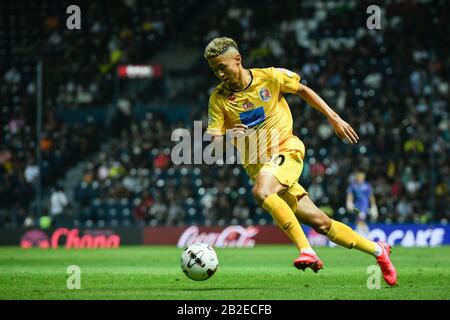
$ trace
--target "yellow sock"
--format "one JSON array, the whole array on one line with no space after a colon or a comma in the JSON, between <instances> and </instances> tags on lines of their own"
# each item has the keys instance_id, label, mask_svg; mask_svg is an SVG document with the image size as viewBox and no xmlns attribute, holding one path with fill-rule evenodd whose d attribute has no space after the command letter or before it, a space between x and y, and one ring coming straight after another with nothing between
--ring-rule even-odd
<instances>
[{"instance_id":1,"label":"yellow sock","mask_svg":"<svg viewBox=\"0 0 450 320\"><path fill-rule=\"evenodd\" d=\"M368 240L357 233L348 226L340 222L333 220L331 220L332 223L329 231L327 237L333 242L344 247L349 249L354 248L372 255L376 255L375 254L377 250L376 245L373 241Z\"/></svg>"},{"instance_id":2,"label":"yellow sock","mask_svg":"<svg viewBox=\"0 0 450 320\"><path fill-rule=\"evenodd\" d=\"M271 213L272 217L274 218L278 225L287 235L296 246L300 250L311 249L310 245L307 238L298 221L288 204L276 194L272 194L266 198L262 205L263 208Z\"/></svg>"},{"instance_id":3,"label":"yellow sock","mask_svg":"<svg viewBox=\"0 0 450 320\"><path fill-rule=\"evenodd\" d=\"M291 209L291 210L295 215L297 208L297 197L291 194L286 191L287 192L281 193L283 194L278 193L278 196L287 203L287 204Z\"/></svg>"}]
</instances>

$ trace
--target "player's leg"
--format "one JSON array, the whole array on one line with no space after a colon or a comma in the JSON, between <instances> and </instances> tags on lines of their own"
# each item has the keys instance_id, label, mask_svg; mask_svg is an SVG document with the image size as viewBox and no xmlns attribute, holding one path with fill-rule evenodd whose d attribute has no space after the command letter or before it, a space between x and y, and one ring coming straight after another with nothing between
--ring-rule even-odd
<instances>
[{"instance_id":1,"label":"player's leg","mask_svg":"<svg viewBox=\"0 0 450 320\"><path fill-rule=\"evenodd\" d=\"M280 227L296 245L300 249L300 254L298 258L294 260L294 266L300 270L304 270L309 267L315 272L323 268L323 264L310 245L308 240L295 215L296 201L298 195L307 193L297 182L303 167L303 163L301 153L295 152L285 152L274 156L269 163L263 166L259 172L259 176L255 181L253 192L257 200L264 208L270 212Z\"/></svg>"},{"instance_id":2,"label":"player's leg","mask_svg":"<svg viewBox=\"0 0 450 320\"><path fill-rule=\"evenodd\" d=\"M357 215L355 223L355 231L361 235L367 238L369 234L369 228L366 221L367 221L367 213L365 212L358 212Z\"/></svg>"},{"instance_id":3,"label":"player's leg","mask_svg":"<svg viewBox=\"0 0 450 320\"><path fill-rule=\"evenodd\" d=\"M377 252L382 250L375 242L366 239L362 237L345 224L331 219L312 202L308 195L306 195L297 201L296 217L302 222L310 226L319 233L327 236L333 242L347 248L354 248L372 255L376 256Z\"/></svg>"},{"instance_id":4,"label":"player's leg","mask_svg":"<svg viewBox=\"0 0 450 320\"><path fill-rule=\"evenodd\" d=\"M296 215L300 222L304 223L310 226L319 233L325 235L333 242L346 248L354 248L358 250L375 256L383 272L383 277L389 285L394 285L397 280L396 271L389 258L390 248L386 243L376 242L371 241L363 237L357 233L348 226L338 221L331 219L312 202L307 194L298 200L297 204Z\"/></svg>"},{"instance_id":5,"label":"player's leg","mask_svg":"<svg viewBox=\"0 0 450 320\"><path fill-rule=\"evenodd\" d=\"M266 210L270 213L278 225L286 234L297 247L300 251L308 250L312 250L305 234L300 225L300 224L295 215L287 203L277 195L279 193L288 187L282 185L272 174L264 172L260 174L256 177L252 192L257 202Z\"/></svg>"}]
</instances>

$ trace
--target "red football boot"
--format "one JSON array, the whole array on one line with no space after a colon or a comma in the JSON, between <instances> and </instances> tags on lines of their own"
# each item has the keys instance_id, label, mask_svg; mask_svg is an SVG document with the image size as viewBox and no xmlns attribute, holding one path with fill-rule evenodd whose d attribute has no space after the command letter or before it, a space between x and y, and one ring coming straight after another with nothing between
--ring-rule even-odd
<instances>
[{"instance_id":1,"label":"red football boot","mask_svg":"<svg viewBox=\"0 0 450 320\"><path fill-rule=\"evenodd\" d=\"M323 264L319 257L315 254L305 253L301 253L299 257L298 258L294 260L294 266L299 269L305 271L305 269L309 267L310 268L316 273L321 269L323 269Z\"/></svg>"},{"instance_id":2,"label":"red football boot","mask_svg":"<svg viewBox=\"0 0 450 320\"><path fill-rule=\"evenodd\" d=\"M383 275L383 277L386 282L389 286L393 286L397 284L397 273L395 268L391 261L390 257L391 249L388 243L387 243L383 241L378 241L377 243L382 247L383 251L381 255L377 257L377 262L379 265Z\"/></svg>"}]
</instances>

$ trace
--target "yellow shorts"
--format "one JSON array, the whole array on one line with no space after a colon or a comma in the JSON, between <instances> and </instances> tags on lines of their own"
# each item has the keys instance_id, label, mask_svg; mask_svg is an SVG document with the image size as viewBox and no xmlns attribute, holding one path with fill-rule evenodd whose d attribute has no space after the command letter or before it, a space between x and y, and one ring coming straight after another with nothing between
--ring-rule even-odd
<instances>
[{"instance_id":1,"label":"yellow shorts","mask_svg":"<svg viewBox=\"0 0 450 320\"><path fill-rule=\"evenodd\" d=\"M278 193L279 196L285 200L294 212L295 212L297 205L297 201L303 196L308 194L306 191L298 182L303 169L303 155L301 151L294 150L290 151L281 152L271 157L269 161L263 164L259 164L249 165L245 167L246 170L251 179L254 181L259 174L271 174L283 185L288 188Z\"/></svg>"}]
</instances>

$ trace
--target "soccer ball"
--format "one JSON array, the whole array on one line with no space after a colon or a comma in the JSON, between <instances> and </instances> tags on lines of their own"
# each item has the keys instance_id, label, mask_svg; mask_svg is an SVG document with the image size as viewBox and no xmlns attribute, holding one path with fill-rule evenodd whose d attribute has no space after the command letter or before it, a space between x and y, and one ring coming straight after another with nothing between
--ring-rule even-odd
<instances>
[{"instance_id":1,"label":"soccer ball","mask_svg":"<svg viewBox=\"0 0 450 320\"><path fill-rule=\"evenodd\" d=\"M202 281L208 279L213 276L217 269L219 264L216 252L212 247L206 244L202 243L194 243L183 250L181 257L181 268L184 273L189 278L196 281Z\"/></svg>"}]
</instances>

